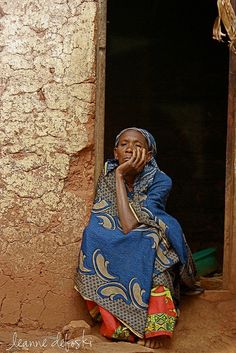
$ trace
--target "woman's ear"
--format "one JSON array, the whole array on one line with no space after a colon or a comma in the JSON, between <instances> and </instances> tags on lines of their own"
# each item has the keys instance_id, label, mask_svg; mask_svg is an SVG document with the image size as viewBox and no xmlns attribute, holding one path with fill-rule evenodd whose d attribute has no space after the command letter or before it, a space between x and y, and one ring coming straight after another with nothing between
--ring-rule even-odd
<instances>
[{"instance_id":1,"label":"woman's ear","mask_svg":"<svg viewBox=\"0 0 236 353\"><path fill-rule=\"evenodd\" d=\"M114 157L117 161L118 157L117 152L117 148L115 146L114 151Z\"/></svg>"},{"instance_id":2,"label":"woman's ear","mask_svg":"<svg viewBox=\"0 0 236 353\"><path fill-rule=\"evenodd\" d=\"M152 155L152 151L148 151L147 156L147 162L148 162L152 159L153 153Z\"/></svg>"}]
</instances>

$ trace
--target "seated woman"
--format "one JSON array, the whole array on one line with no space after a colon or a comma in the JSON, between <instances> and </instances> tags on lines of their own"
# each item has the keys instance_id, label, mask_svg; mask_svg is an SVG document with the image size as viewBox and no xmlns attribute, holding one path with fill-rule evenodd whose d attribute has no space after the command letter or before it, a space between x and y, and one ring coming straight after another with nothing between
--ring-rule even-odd
<instances>
[{"instance_id":1,"label":"seated woman","mask_svg":"<svg viewBox=\"0 0 236 353\"><path fill-rule=\"evenodd\" d=\"M107 161L98 182L95 200L91 213L89 224L84 230L77 271L75 278L75 287L86 301L90 313L94 319L98 319L102 321L100 333L109 338L139 343L151 348L157 348L163 344L164 338L172 336L178 315L180 287L188 288L197 294L198 290L195 284L195 268L190 251L178 222L165 211L166 201L172 185L171 179L160 170L156 162L156 144L152 135L145 130L132 127L122 131L116 138L114 152L115 159Z\"/></svg>"}]
</instances>

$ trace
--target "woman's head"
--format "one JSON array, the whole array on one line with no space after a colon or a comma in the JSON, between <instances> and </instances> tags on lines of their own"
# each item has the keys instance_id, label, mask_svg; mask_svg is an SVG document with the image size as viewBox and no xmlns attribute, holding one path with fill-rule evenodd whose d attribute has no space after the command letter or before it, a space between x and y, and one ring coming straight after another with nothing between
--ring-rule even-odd
<instances>
[{"instance_id":1,"label":"woman's head","mask_svg":"<svg viewBox=\"0 0 236 353\"><path fill-rule=\"evenodd\" d=\"M144 149L146 153L147 162L156 155L156 145L154 137L146 130L133 127L132 128L128 128L121 131L117 136L115 142L115 146L114 153L115 157L119 162L119 164L123 163L131 158L134 149Z\"/></svg>"},{"instance_id":2,"label":"woman's head","mask_svg":"<svg viewBox=\"0 0 236 353\"><path fill-rule=\"evenodd\" d=\"M130 130L138 131L139 132L144 136L146 140L148 145L148 149L151 151L152 151L154 159L156 157L157 151L156 142L152 134L146 130L144 129L134 127L130 127L123 130L116 136L115 143L115 147L117 147L119 141L122 134L127 131Z\"/></svg>"}]
</instances>

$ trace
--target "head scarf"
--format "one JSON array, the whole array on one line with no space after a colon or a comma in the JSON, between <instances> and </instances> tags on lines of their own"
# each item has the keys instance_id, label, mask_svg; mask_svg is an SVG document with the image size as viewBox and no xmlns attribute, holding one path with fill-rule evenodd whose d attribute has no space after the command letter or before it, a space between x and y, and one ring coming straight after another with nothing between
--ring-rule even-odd
<instances>
[{"instance_id":1,"label":"head scarf","mask_svg":"<svg viewBox=\"0 0 236 353\"><path fill-rule=\"evenodd\" d=\"M148 145L148 148L151 152L152 150L153 157L156 158L157 154L157 149L156 142L152 134L146 130L144 129L134 127L130 127L130 128L123 129L116 137L115 142L115 147L117 147L119 142L120 136L125 132L129 130L134 130L139 132L144 136L146 140Z\"/></svg>"}]
</instances>

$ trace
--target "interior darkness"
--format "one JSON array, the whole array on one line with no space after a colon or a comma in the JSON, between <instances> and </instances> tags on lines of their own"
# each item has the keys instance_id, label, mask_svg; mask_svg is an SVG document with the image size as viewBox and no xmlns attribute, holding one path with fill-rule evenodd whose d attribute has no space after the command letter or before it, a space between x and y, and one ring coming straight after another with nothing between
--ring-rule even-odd
<instances>
[{"instance_id":1,"label":"interior darkness","mask_svg":"<svg viewBox=\"0 0 236 353\"><path fill-rule=\"evenodd\" d=\"M196 3L188 0L176 1L144 0L108 0L106 103L105 140L105 158L112 158L115 135L123 128L133 126L146 128L155 136L158 146L158 165L173 179L173 188L167 204L167 211L180 221L193 252L209 246L217 246L220 265L222 260L224 221L225 163L228 80L228 45L212 40L212 26L217 15L216 0L201 0Z\"/></svg>"}]
</instances>

